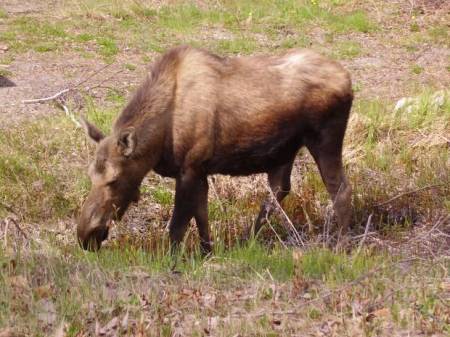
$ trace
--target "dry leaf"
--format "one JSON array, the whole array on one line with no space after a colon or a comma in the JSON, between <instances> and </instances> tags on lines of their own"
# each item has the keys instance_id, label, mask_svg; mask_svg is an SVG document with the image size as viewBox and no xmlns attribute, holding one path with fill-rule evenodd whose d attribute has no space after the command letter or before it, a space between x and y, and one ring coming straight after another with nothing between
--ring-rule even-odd
<instances>
[{"instance_id":1,"label":"dry leaf","mask_svg":"<svg viewBox=\"0 0 450 337\"><path fill-rule=\"evenodd\" d=\"M38 299L47 298L51 296L52 290L50 284L45 285L41 286L40 286L34 289L35 295L37 298Z\"/></svg>"},{"instance_id":2,"label":"dry leaf","mask_svg":"<svg viewBox=\"0 0 450 337\"><path fill-rule=\"evenodd\" d=\"M390 315L390 310L387 308L384 308L377 310L374 312L373 313L374 316L379 317L386 317Z\"/></svg>"},{"instance_id":3,"label":"dry leaf","mask_svg":"<svg viewBox=\"0 0 450 337\"><path fill-rule=\"evenodd\" d=\"M386 317L390 315L390 310L387 308L382 308L368 314L366 318L366 321L369 321L375 318L382 318Z\"/></svg>"}]
</instances>

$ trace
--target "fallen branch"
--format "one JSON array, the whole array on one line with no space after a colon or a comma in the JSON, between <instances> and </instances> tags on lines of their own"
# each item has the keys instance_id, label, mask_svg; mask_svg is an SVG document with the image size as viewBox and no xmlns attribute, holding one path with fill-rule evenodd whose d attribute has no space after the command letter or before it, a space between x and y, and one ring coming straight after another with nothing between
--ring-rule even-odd
<instances>
[{"instance_id":1,"label":"fallen branch","mask_svg":"<svg viewBox=\"0 0 450 337\"><path fill-rule=\"evenodd\" d=\"M299 243L300 243L304 248L305 244L303 240L297 230L288 216L285 212L276 198L275 194L274 193L270 187L266 184L265 185L266 189L268 190L272 198L272 200L282 214L283 215L290 226L294 235L294 236Z\"/></svg>"},{"instance_id":2,"label":"fallen branch","mask_svg":"<svg viewBox=\"0 0 450 337\"><path fill-rule=\"evenodd\" d=\"M26 234L19 225L17 221L14 218L10 217L9 220L11 222L15 225L16 229L20 232L25 239L28 240L28 236Z\"/></svg>"},{"instance_id":3,"label":"fallen branch","mask_svg":"<svg viewBox=\"0 0 450 337\"><path fill-rule=\"evenodd\" d=\"M24 104L29 104L40 103L49 101L57 99L62 95L70 91L74 90L91 79L97 75L105 69L111 66L113 63L104 66L94 72L89 76L87 78L83 79L74 85L64 89L50 96L41 98L22 100L21 102ZM111 76L102 81L99 85L99 86L103 84L103 83L119 73L123 71L123 70L117 72ZM91 89L93 88L88 88Z\"/></svg>"},{"instance_id":4,"label":"fallen branch","mask_svg":"<svg viewBox=\"0 0 450 337\"><path fill-rule=\"evenodd\" d=\"M27 104L40 103L57 99L59 97L65 93L66 93L73 89L71 88L67 88L63 90L62 90L51 96L42 98L32 99L26 100L22 100L23 105L24 104Z\"/></svg>"},{"instance_id":5,"label":"fallen branch","mask_svg":"<svg viewBox=\"0 0 450 337\"><path fill-rule=\"evenodd\" d=\"M94 77L102 71L107 68L111 66L114 63L109 63L111 64L106 64L106 65L100 68L96 71L86 78L80 81L71 88L76 88L85 83Z\"/></svg>"},{"instance_id":6,"label":"fallen branch","mask_svg":"<svg viewBox=\"0 0 450 337\"><path fill-rule=\"evenodd\" d=\"M385 205L391 203L391 202L396 200L407 195L415 194L416 193L432 188L441 186L444 184L431 184L433 185L428 185L414 190L405 192L391 198L386 201L379 203L375 205L377 207Z\"/></svg>"},{"instance_id":7,"label":"fallen branch","mask_svg":"<svg viewBox=\"0 0 450 337\"><path fill-rule=\"evenodd\" d=\"M368 218L365 229L364 234L359 244L358 249L356 255L360 255L359 254L366 239L368 234L371 223L372 218L373 214L374 213L371 213Z\"/></svg>"},{"instance_id":8,"label":"fallen branch","mask_svg":"<svg viewBox=\"0 0 450 337\"><path fill-rule=\"evenodd\" d=\"M18 216L18 214L14 211L13 207L0 200L0 206L4 207L6 210L15 215Z\"/></svg>"}]
</instances>

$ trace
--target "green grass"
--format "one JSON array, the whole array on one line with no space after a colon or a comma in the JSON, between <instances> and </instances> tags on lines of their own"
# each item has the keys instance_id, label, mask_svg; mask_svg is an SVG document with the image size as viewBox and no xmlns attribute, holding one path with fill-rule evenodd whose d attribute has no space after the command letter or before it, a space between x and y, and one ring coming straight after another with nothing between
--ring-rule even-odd
<instances>
[{"instance_id":1,"label":"green grass","mask_svg":"<svg viewBox=\"0 0 450 337\"><path fill-rule=\"evenodd\" d=\"M47 52L54 51L58 49L58 45L56 43L52 42L42 42L44 43L39 43L34 46L34 50L35 50L38 52Z\"/></svg>"},{"instance_id":2,"label":"green grass","mask_svg":"<svg viewBox=\"0 0 450 337\"><path fill-rule=\"evenodd\" d=\"M338 59L351 59L360 56L362 52L362 48L360 44L358 42L352 41L341 41L339 42L334 44L334 56Z\"/></svg>"},{"instance_id":3,"label":"green grass","mask_svg":"<svg viewBox=\"0 0 450 337\"><path fill-rule=\"evenodd\" d=\"M155 202L159 204L169 206L173 205L174 198L172 193L163 187L158 187L158 186L151 191L151 195Z\"/></svg>"},{"instance_id":4,"label":"green grass","mask_svg":"<svg viewBox=\"0 0 450 337\"><path fill-rule=\"evenodd\" d=\"M110 58L114 56L118 53L119 49L114 39L105 37L103 38L98 38L97 41L98 46L99 44L100 50L99 48L99 53L106 58Z\"/></svg>"},{"instance_id":5,"label":"green grass","mask_svg":"<svg viewBox=\"0 0 450 337\"><path fill-rule=\"evenodd\" d=\"M414 74L418 75L422 73L424 69L424 68L416 64L416 65L413 66L411 70Z\"/></svg>"},{"instance_id":6,"label":"green grass","mask_svg":"<svg viewBox=\"0 0 450 337\"><path fill-rule=\"evenodd\" d=\"M254 40L250 38L238 38L231 40L220 40L216 42L215 48L219 53L232 54L250 54L254 52L259 49L258 43Z\"/></svg>"},{"instance_id":7,"label":"green grass","mask_svg":"<svg viewBox=\"0 0 450 337\"><path fill-rule=\"evenodd\" d=\"M222 325L210 328L225 334L230 332L267 331L273 328L271 321L271 307L276 304L278 312L295 311L313 321L331 318L339 299L347 299L341 306L342 314L351 321L351 304L364 294L365 298L375 304L393 289L397 289L387 305L396 319L388 319L400 327L402 320L411 323L412 316L416 325L432 316L435 320L434 332L445 328L445 321L435 316L445 305L434 283L416 283L416 278L428 270L428 278L437 280L444 274L440 267L411 262L405 265L409 272L397 272L394 261L382 254L366 253L350 256L324 249L307 250L300 256L295 256L291 250L278 248L270 250L253 241L244 246L225 251L218 251L215 257L210 260L203 260L198 257L180 258L176 259L178 275L171 276L169 270L176 261L164 252L150 253L131 246L123 245L101 250L98 254L86 253L77 248L52 241L53 250L44 255L38 245L28 250L25 256L15 255L13 268L11 257L0 250L0 321L1 326L7 326L21 317L28 317L17 328L17 332L28 334L34 331L39 331L46 335L52 331L42 323L42 303L50 303L55 313L55 323L65 320L72 335L93 329L96 320L103 326L114 317L122 318L127 314L132 323L142 313L151 318L170 314L172 302L182 315L179 319L184 320L192 315L201 322L192 332L201 331L205 314L225 317L232 312L231 307L242 306L246 315L268 311L256 319L244 321L237 327L225 320ZM288 331L312 324L309 320L287 321L282 315L281 320L286 322ZM401 314L397 308L404 306L413 300L419 310L412 312L403 310ZM155 320L151 330L169 331L163 320ZM348 291L342 286L359 278L361 282ZM139 327L130 325L128 332L136 332ZM310 303L301 300L307 293ZM199 303L205 303L201 311L197 310ZM161 286L169 290L161 294ZM225 297L221 297L223 293L230 293ZM364 278L372 273L372 277Z\"/></svg>"},{"instance_id":8,"label":"green grass","mask_svg":"<svg viewBox=\"0 0 450 337\"><path fill-rule=\"evenodd\" d=\"M432 27L427 30L428 34L431 39L436 42L445 44L446 46L450 46L450 38L448 30L448 27L444 26L441 26L437 25L439 26Z\"/></svg>"},{"instance_id":9,"label":"green grass","mask_svg":"<svg viewBox=\"0 0 450 337\"><path fill-rule=\"evenodd\" d=\"M127 70L132 71L136 70L137 66L136 68L136 65L128 63L127 62L124 66Z\"/></svg>"},{"instance_id":10,"label":"green grass","mask_svg":"<svg viewBox=\"0 0 450 337\"><path fill-rule=\"evenodd\" d=\"M0 7L0 19L4 19L8 17L8 12L7 14L6 10Z\"/></svg>"},{"instance_id":11,"label":"green grass","mask_svg":"<svg viewBox=\"0 0 450 337\"><path fill-rule=\"evenodd\" d=\"M12 76L13 74L12 72L6 69L0 69L0 76L7 77Z\"/></svg>"}]
</instances>

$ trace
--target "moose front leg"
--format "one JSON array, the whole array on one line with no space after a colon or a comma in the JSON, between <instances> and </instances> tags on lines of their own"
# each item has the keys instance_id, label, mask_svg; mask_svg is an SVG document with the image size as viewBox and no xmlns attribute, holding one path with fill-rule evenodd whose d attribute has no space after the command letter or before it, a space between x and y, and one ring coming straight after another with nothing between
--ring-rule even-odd
<instances>
[{"instance_id":1,"label":"moose front leg","mask_svg":"<svg viewBox=\"0 0 450 337\"><path fill-rule=\"evenodd\" d=\"M211 249L210 243L208 223L207 212L207 197L208 189L207 178L196 174L191 170L183 173L177 178L176 183L175 203L174 210L169 226L169 232L172 252L176 251L179 247L183 239L190 220L195 216L196 222L199 230L201 242L202 253L205 254L209 253Z\"/></svg>"}]
</instances>

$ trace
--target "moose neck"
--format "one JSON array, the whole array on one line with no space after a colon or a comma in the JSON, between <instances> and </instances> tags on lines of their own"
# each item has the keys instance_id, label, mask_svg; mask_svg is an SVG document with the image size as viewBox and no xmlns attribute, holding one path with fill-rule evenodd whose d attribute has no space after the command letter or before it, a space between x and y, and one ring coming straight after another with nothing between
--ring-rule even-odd
<instances>
[{"instance_id":1,"label":"moose neck","mask_svg":"<svg viewBox=\"0 0 450 337\"><path fill-rule=\"evenodd\" d=\"M147 78L127 105L117 119L114 126L114 132L118 133L125 128L133 127L135 131L137 143L134 156L139 160L147 172L151 170L159 161L161 157L163 149L171 111L173 102L173 86L172 81L165 81L162 83L153 78Z\"/></svg>"}]
</instances>

